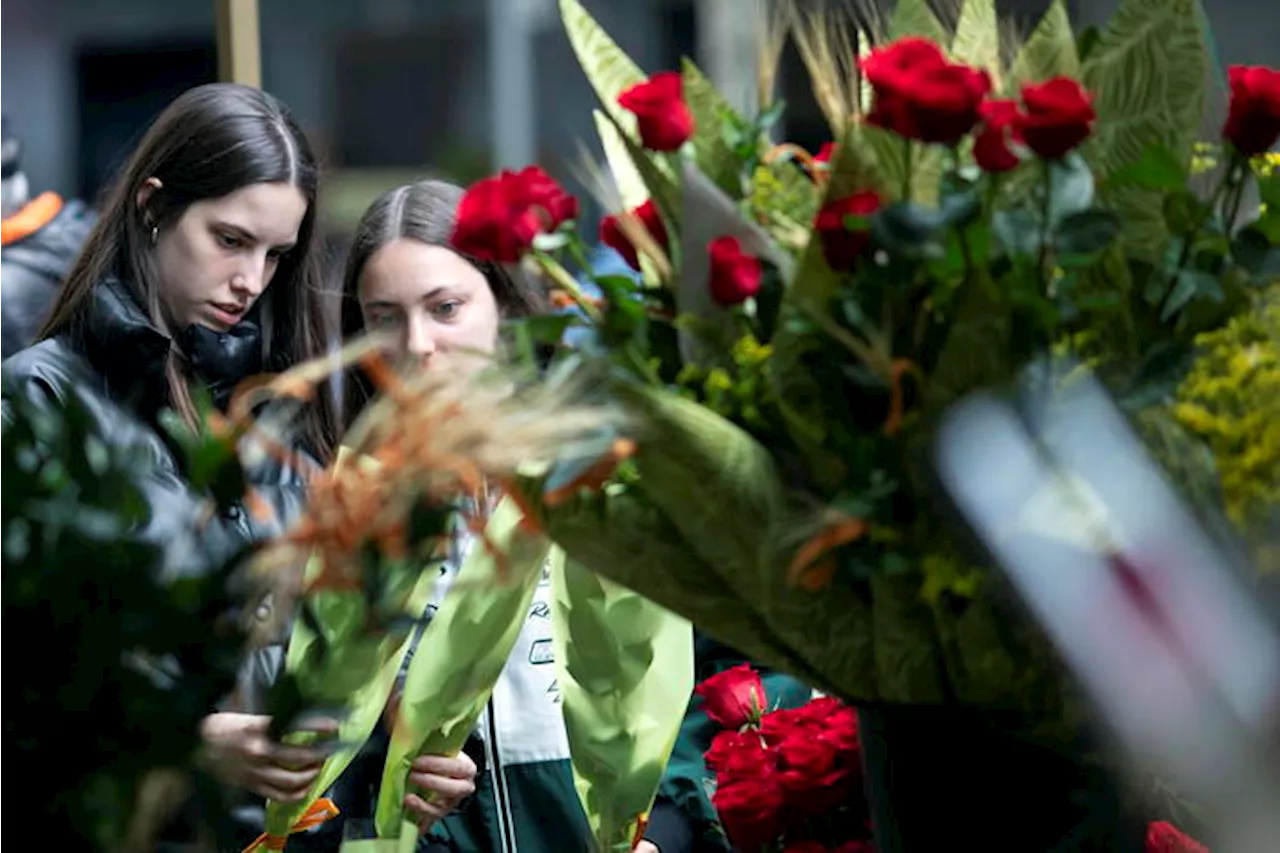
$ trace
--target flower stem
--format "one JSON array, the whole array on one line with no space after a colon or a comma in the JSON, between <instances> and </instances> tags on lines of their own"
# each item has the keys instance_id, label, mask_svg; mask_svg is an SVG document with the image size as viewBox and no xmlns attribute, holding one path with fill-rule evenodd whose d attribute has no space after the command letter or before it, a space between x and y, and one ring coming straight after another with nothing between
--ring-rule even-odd
<instances>
[{"instance_id":1,"label":"flower stem","mask_svg":"<svg viewBox=\"0 0 1280 853\"><path fill-rule=\"evenodd\" d=\"M1176 265L1170 274L1166 296L1172 295L1179 276L1188 264L1194 244L1205 223L1223 202L1224 226L1228 233L1238 211L1238 207L1248 169L1247 160L1243 160L1239 154L1233 151L1231 159L1208 204L1184 237L1184 241ZM1233 178L1242 166L1246 174L1241 176L1239 187L1233 186Z\"/></svg>"},{"instance_id":2,"label":"flower stem","mask_svg":"<svg viewBox=\"0 0 1280 853\"><path fill-rule=\"evenodd\" d=\"M910 139L904 139L903 157L904 159L904 170L902 186L902 202L910 202L912 198L912 176L914 145Z\"/></svg>"},{"instance_id":3,"label":"flower stem","mask_svg":"<svg viewBox=\"0 0 1280 853\"><path fill-rule=\"evenodd\" d=\"M599 310L585 294L574 277L555 259L542 252L535 252L534 256L543 270L555 285L563 289L594 324L598 324L602 319Z\"/></svg>"},{"instance_id":4,"label":"flower stem","mask_svg":"<svg viewBox=\"0 0 1280 853\"><path fill-rule=\"evenodd\" d=\"M1052 162L1047 160L1043 162L1044 184L1044 195L1041 212L1042 218L1041 238L1037 265L1037 269L1044 285L1043 295L1047 295L1050 290L1051 281L1048 269L1049 247L1051 232L1052 198Z\"/></svg>"}]
</instances>

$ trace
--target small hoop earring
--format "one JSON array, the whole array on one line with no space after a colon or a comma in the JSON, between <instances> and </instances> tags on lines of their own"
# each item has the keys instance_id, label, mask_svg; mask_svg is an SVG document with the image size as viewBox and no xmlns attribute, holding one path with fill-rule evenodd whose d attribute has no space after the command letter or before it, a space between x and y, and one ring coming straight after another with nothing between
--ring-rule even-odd
<instances>
[{"instance_id":1,"label":"small hoop earring","mask_svg":"<svg viewBox=\"0 0 1280 853\"><path fill-rule=\"evenodd\" d=\"M150 232L150 243L152 247L157 246L158 236L158 225L153 225Z\"/></svg>"}]
</instances>

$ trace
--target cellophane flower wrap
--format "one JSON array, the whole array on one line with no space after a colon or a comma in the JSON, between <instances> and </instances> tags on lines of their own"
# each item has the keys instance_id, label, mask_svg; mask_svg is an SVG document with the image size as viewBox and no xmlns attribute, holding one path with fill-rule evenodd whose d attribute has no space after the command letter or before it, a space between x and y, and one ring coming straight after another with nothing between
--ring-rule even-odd
<instances>
[{"instance_id":1,"label":"cellophane flower wrap","mask_svg":"<svg viewBox=\"0 0 1280 853\"><path fill-rule=\"evenodd\" d=\"M693 682L693 635L689 622L637 593L562 557L552 568L554 598L552 621L557 675L576 788L598 850L628 853L642 836L659 785L679 733Z\"/></svg>"},{"instance_id":2,"label":"cellophane flower wrap","mask_svg":"<svg viewBox=\"0 0 1280 853\"><path fill-rule=\"evenodd\" d=\"M401 376L380 355L383 342L372 338L349 346L338 361L358 363L380 394L353 426L334 465L313 482L310 500L301 520L257 556L257 572L276 583L279 609L296 611L283 677L274 686L275 725L287 742L306 743L314 736L288 730L293 720L309 711L335 715L342 721L334 749L307 797L294 807L269 802L266 831L249 849L279 849L287 836L331 817L337 809L319 796L335 781L365 742L385 711L413 631L437 591L436 582L459 527L470 528L475 542L465 569L466 581L451 586L442 614L426 632L433 652L414 658L397 711L388 774L379 803L379 839L412 845L418 832L400 833L408 763L424 748L446 754L460 749L488 695L528 608L528 600L550 545L538 534L519 535L521 511L508 500L489 513L490 484L510 479L524 461L569 451L584 436L617 418L610 407L574 405L540 387L521 386L500 370L469 378L430 372ZM333 363L304 364L262 386L243 389L231 406L236 423L266 398L307 399ZM296 586L285 568L300 557L310 558Z\"/></svg>"},{"instance_id":3,"label":"cellophane flower wrap","mask_svg":"<svg viewBox=\"0 0 1280 853\"><path fill-rule=\"evenodd\" d=\"M412 587L396 594L377 613L364 586L336 585L326 588L325 555L319 552L310 559L304 578L304 594L289 637L283 682L297 700L340 708L340 725L336 736L337 748L328 757L305 798L297 804L267 803L263 837L249 850L268 843L268 839L285 838L346 769L372 733L384 711L410 641L411 627L432 597L438 573L420 559L394 569ZM370 457L354 458L347 448L341 448L330 477L341 477L345 465L376 467L378 463ZM315 737L297 733L284 736L287 742L303 744L313 741ZM367 555L365 559L381 561L381 556Z\"/></svg>"},{"instance_id":4,"label":"cellophane flower wrap","mask_svg":"<svg viewBox=\"0 0 1280 853\"><path fill-rule=\"evenodd\" d=\"M552 376L588 376L636 417L631 453L603 452L589 479L523 478L519 492L550 537L584 565L671 608L763 664L785 670L846 701L935 704L952 701L999 711L1021 733L1058 744L1075 741L1080 709L1034 627L1006 609L984 559L963 545L938 503L931 465L933 428L953 403L977 388L1034 383L1051 393L1082 363L1110 387L1179 486L1211 513L1223 511L1214 451L1174 413L1178 390L1216 332L1259 313L1280 272L1275 179L1257 181L1268 210L1259 218L1250 202L1258 136L1267 125L1266 77L1253 72L1230 93L1215 86L1205 19L1197 0L1125 0L1101 30L1077 41L1063 3L1055 1L1023 41L1009 44L990 0L967 0L953 30L941 25L921 0L901 0L880 32L861 31L837 12L792 8L769 21L764 82L789 35L807 64L833 140L817 155L767 138L780 107L765 94L757 118L743 116L686 60L678 77L644 75L575 0L560 0L566 30L603 107L594 114L608 162L597 188L613 209L599 236L635 265L637 276L593 276L590 294L566 270L586 249L559 192L521 190L507 178L507 214L528 226L513 251L558 289L558 303L577 308L559 324L529 324L525 340L555 340L572 323L579 343L562 349ZM1195 143L1220 143L1217 167L1197 174ZM1262 443L1261 425L1244 440L1252 448Z\"/></svg>"},{"instance_id":5,"label":"cellophane flower wrap","mask_svg":"<svg viewBox=\"0 0 1280 853\"><path fill-rule=\"evenodd\" d=\"M411 659L394 719L390 743L377 802L375 818L379 839L397 839L411 850L418 837L418 826L405 818L404 805L411 762L419 755L456 755L470 736L514 647L549 556L550 544L545 538L521 528L522 514L514 502L506 499L498 504L485 530L494 550L473 546L437 612L421 636L419 652ZM360 850L379 842L348 842L343 849Z\"/></svg>"}]
</instances>

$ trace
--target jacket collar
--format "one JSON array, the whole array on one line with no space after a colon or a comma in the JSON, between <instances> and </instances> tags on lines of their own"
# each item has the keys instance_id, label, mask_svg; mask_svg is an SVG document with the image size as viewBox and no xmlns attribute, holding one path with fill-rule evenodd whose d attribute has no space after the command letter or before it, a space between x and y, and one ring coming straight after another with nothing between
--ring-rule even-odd
<instances>
[{"instance_id":1,"label":"jacket collar","mask_svg":"<svg viewBox=\"0 0 1280 853\"><path fill-rule=\"evenodd\" d=\"M94 289L86 329L85 350L92 365L104 375L114 396L132 401L148 414L153 414L169 401L165 371L166 363L173 341L153 324L131 288L116 277L109 277ZM242 380L259 372L263 366L260 329L254 319L246 319L228 332L217 332L198 325L190 326L177 336L177 343L194 378L208 387L215 403L221 410L225 408L236 385Z\"/></svg>"}]
</instances>

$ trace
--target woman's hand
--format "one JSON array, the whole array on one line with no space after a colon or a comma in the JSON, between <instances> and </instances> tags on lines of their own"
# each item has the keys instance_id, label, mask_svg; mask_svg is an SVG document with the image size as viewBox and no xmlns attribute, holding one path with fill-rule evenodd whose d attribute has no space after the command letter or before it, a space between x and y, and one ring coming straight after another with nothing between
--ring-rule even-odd
<instances>
[{"instance_id":1,"label":"woman's hand","mask_svg":"<svg viewBox=\"0 0 1280 853\"><path fill-rule=\"evenodd\" d=\"M414 760L408 780L410 786L424 792L425 797L412 792L405 798L404 805L424 833L438 820L453 812L461 802L475 792L477 768L473 760L463 751L455 757L435 756L421 756Z\"/></svg>"},{"instance_id":2,"label":"woman's hand","mask_svg":"<svg viewBox=\"0 0 1280 853\"><path fill-rule=\"evenodd\" d=\"M224 783L245 789L280 803L296 803L301 801L317 776L325 759L325 752L315 748L283 745L270 740L267 734L271 717L234 713L215 713L205 718L200 729L207 753L215 773ZM327 734L336 734L338 727L337 721L324 720L308 723L304 730Z\"/></svg>"}]
</instances>

